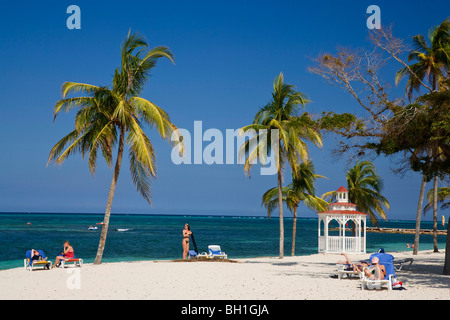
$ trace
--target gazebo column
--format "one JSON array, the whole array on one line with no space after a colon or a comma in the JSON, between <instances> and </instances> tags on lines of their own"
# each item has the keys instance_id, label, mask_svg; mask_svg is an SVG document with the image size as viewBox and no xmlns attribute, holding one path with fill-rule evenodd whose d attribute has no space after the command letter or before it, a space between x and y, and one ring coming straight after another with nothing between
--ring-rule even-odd
<instances>
[{"instance_id":1,"label":"gazebo column","mask_svg":"<svg viewBox=\"0 0 450 320\"><path fill-rule=\"evenodd\" d=\"M342 233L340 237L342 242L342 252L347 252L346 243L345 238L346 238L345 234L346 230L346 217L345 214L342 218L341 222L342 228Z\"/></svg>"}]
</instances>

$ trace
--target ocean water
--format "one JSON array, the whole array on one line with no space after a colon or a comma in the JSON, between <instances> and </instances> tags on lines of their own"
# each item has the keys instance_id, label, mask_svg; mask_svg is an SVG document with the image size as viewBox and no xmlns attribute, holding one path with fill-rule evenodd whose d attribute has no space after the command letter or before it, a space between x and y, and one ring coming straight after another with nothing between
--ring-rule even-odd
<instances>
[{"instance_id":1,"label":"ocean water","mask_svg":"<svg viewBox=\"0 0 450 320\"><path fill-rule=\"evenodd\" d=\"M169 260L182 258L182 232L185 223L189 223L194 235L199 252L207 251L208 245L217 244L227 253L229 259L279 255L279 223L278 218L254 217L204 216L113 214L110 219L109 231L102 261L107 262L147 260ZM68 240L74 248L76 256L88 263L93 262L96 254L101 231L101 225L94 231L87 230L91 226L103 220L103 214L0 213L0 270L9 268L22 267L26 251L32 249L43 249L52 262L62 249L64 240ZM317 253L318 225L317 219L311 218L297 218L296 255L307 255ZM377 233L368 233L367 234L367 253L375 252L382 247L388 252L408 250L405 244L414 242L414 235ZM292 218L285 217L285 255L289 256L291 252L292 228ZM380 227L415 229L415 221L380 221ZM433 239L431 235L421 235L419 250L433 250ZM437 240L439 249L445 249L446 236L440 235ZM432 222L424 221L421 225L421 229L432 229ZM440 222L437 229L445 229ZM118 229L127 229L127 231L118 231Z\"/></svg>"}]
</instances>

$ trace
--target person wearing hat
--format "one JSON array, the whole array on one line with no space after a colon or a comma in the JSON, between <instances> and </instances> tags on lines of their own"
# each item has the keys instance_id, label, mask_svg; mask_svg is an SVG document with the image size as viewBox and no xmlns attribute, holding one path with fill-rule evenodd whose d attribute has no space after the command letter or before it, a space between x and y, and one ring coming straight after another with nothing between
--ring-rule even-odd
<instances>
[{"instance_id":1,"label":"person wearing hat","mask_svg":"<svg viewBox=\"0 0 450 320\"><path fill-rule=\"evenodd\" d=\"M379 258L377 257L373 257L371 261L372 265L368 268L364 269L364 270L366 277L372 280L383 280L385 277L385 271L383 271L384 267L379 264Z\"/></svg>"}]
</instances>

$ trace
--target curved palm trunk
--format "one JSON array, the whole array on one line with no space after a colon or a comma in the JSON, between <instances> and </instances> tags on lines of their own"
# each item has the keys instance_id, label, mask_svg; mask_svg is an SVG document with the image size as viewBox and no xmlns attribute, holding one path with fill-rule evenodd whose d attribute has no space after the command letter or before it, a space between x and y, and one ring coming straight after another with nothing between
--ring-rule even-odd
<instances>
[{"instance_id":1,"label":"curved palm trunk","mask_svg":"<svg viewBox=\"0 0 450 320\"><path fill-rule=\"evenodd\" d=\"M420 226L422 210L423 200L425 191L426 181L426 176L424 175L423 174L422 179L421 186L419 196L419 200L416 217L416 225L414 243L413 255L417 255L418 254L418 250L420 233Z\"/></svg>"},{"instance_id":2,"label":"curved palm trunk","mask_svg":"<svg viewBox=\"0 0 450 320\"><path fill-rule=\"evenodd\" d=\"M295 206L293 216L293 226L292 237L292 241L291 256L295 256L295 248L296 230L297 212L297 206Z\"/></svg>"},{"instance_id":3,"label":"curved palm trunk","mask_svg":"<svg viewBox=\"0 0 450 320\"><path fill-rule=\"evenodd\" d=\"M279 250L279 257L281 260L284 256L284 230L283 215L283 211L282 190L282 186L281 179L282 181L281 172L279 168L278 173L278 191L279 211L279 225L280 229L279 231L280 235Z\"/></svg>"},{"instance_id":4,"label":"curved palm trunk","mask_svg":"<svg viewBox=\"0 0 450 320\"><path fill-rule=\"evenodd\" d=\"M121 128L119 142L117 158L115 166L112 180L109 192L105 214L103 222L102 230L97 252L94 262L94 266L100 264L105 246L106 239L108 230L111 211L115 190L120 170L123 156L124 141L124 137L125 133L124 128Z\"/></svg>"}]
</instances>

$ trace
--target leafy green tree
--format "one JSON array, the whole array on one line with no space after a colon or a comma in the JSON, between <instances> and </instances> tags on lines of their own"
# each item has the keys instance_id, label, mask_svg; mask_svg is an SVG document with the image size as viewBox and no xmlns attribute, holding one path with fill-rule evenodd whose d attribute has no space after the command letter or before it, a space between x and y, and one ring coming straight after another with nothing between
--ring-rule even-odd
<instances>
[{"instance_id":1,"label":"leafy green tree","mask_svg":"<svg viewBox=\"0 0 450 320\"><path fill-rule=\"evenodd\" d=\"M250 174L250 170L257 157L268 158L272 150L272 144L278 147L274 150L277 166L280 234L279 254L280 260L284 255L284 231L282 197L282 179L285 166L289 164L294 177L298 177L298 169L301 161L308 161L308 147L305 141L309 141L318 146L322 146L322 141L320 133L316 130L314 122L309 115L305 113L299 116L299 111L308 101L303 93L296 91L294 86L284 83L282 72L274 79L272 98L267 104L258 111L252 124L246 126L240 129L242 134L250 130L254 130L255 134L241 146L240 155L245 157L244 170L247 174Z\"/></svg>"},{"instance_id":2,"label":"leafy green tree","mask_svg":"<svg viewBox=\"0 0 450 320\"><path fill-rule=\"evenodd\" d=\"M151 177L156 176L155 157L154 149L143 129L144 124L154 127L162 138L169 139L172 132L176 132L176 128L170 121L168 114L162 109L153 103L139 96L143 89L152 69L159 58L166 58L173 62L173 56L168 48L161 46L146 50L149 46L141 36L129 33L121 48L121 66L115 70L111 87L104 87L81 83L69 82L64 83L62 87L62 99L58 101L54 107L54 116L55 120L61 110L68 112L74 108L78 109L75 118L75 129L63 138L51 149L48 161L60 164L72 154L79 151L82 156L88 155L90 174L95 174L97 155L100 151L107 164L111 167L113 160L112 150L117 146L117 153L111 185L109 191L101 235L97 253L94 264L100 264L105 246L114 195L121 167L125 143L129 149L128 155L132 180L140 194L150 203L150 189ZM68 94L81 93L85 95L68 98Z\"/></svg>"}]
</instances>

